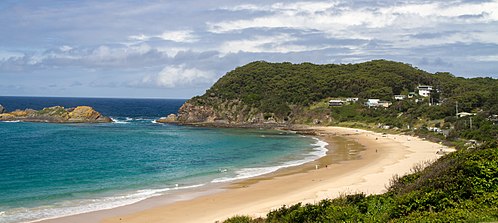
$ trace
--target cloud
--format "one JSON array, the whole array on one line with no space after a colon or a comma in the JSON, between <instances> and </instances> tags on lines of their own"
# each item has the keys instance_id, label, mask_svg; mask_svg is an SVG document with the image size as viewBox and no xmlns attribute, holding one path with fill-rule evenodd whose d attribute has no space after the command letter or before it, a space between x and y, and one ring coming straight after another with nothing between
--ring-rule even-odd
<instances>
[{"instance_id":1,"label":"cloud","mask_svg":"<svg viewBox=\"0 0 498 223\"><path fill-rule=\"evenodd\" d=\"M143 35L145 34L133 35L128 38L132 40L143 41L147 41L155 39L159 39L163 40L176 42L181 43L191 43L196 42L198 41L198 37L192 33L194 32L190 30L179 30L175 31L171 31L163 32L162 34L158 35Z\"/></svg>"},{"instance_id":2,"label":"cloud","mask_svg":"<svg viewBox=\"0 0 498 223\"><path fill-rule=\"evenodd\" d=\"M145 76L142 80L138 85L151 86L163 87L168 88L173 88L181 86L186 86L205 83L212 83L215 81L213 72L209 71L200 70L196 68L188 68L184 65L177 66L167 66L162 69L158 74Z\"/></svg>"},{"instance_id":3,"label":"cloud","mask_svg":"<svg viewBox=\"0 0 498 223\"><path fill-rule=\"evenodd\" d=\"M142 69L145 67L163 65L168 58L168 52L161 52L157 49L155 49L146 44L139 44L130 46L120 45L103 45L92 47L73 47L65 45L54 49L50 49L42 52L30 53L26 53L23 55L16 55L4 59L0 59L0 71L16 71L16 72L59 68L64 67L84 67L90 69L107 69L111 68L130 69Z\"/></svg>"},{"instance_id":4,"label":"cloud","mask_svg":"<svg viewBox=\"0 0 498 223\"><path fill-rule=\"evenodd\" d=\"M116 91L111 95L130 95L129 89L158 94L181 91L184 98L188 91L201 93L226 72L244 64L257 60L276 62L346 63L382 59L402 61L431 72L448 71L460 76L497 75L498 69L496 65L498 48L498 0L425 0L421 1L405 0L350 1L346 0L255 0L251 2L236 0L203 1L199 0L167 1L152 0L143 2L108 0L110 1L84 0L69 3L57 4L44 1L20 1L10 5L0 0L0 32L10 35L0 35L0 82L23 85L28 89L53 84L82 92L94 92Z\"/></svg>"},{"instance_id":5,"label":"cloud","mask_svg":"<svg viewBox=\"0 0 498 223\"><path fill-rule=\"evenodd\" d=\"M266 53L280 53L299 52L320 49L320 47L307 45L302 45L294 43L299 39L296 37L289 34L277 34L279 35L261 36L254 36L247 39L243 39L227 41L222 43L218 50L224 55L230 53L244 52L259 53L265 52Z\"/></svg>"}]
</instances>

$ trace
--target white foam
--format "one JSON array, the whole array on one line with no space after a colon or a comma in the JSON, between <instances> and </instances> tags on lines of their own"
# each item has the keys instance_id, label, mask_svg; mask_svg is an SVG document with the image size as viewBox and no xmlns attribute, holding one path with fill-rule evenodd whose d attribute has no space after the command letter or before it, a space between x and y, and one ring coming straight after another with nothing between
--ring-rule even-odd
<instances>
[{"instance_id":1,"label":"white foam","mask_svg":"<svg viewBox=\"0 0 498 223\"><path fill-rule=\"evenodd\" d=\"M284 162L279 165L275 166L266 167L248 168L244 168L235 172L237 175L233 177L224 177L215 179L210 182L217 183L226 182L244 179L259 176L270 173L274 172L280 169L289 167L298 166L318 159L326 155L327 151L328 151L326 147L329 144L317 138L313 137L317 142L311 145L314 146L313 151L308 154L304 159Z\"/></svg>"},{"instance_id":2,"label":"white foam","mask_svg":"<svg viewBox=\"0 0 498 223\"><path fill-rule=\"evenodd\" d=\"M17 123L22 121L18 120L14 120L12 121L3 121L1 122L12 123Z\"/></svg>"},{"instance_id":3,"label":"white foam","mask_svg":"<svg viewBox=\"0 0 498 223\"><path fill-rule=\"evenodd\" d=\"M90 199L85 199L61 202L48 206L43 206L32 208L18 208L2 211L0 215L0 223L15 222L36 222L44 220L57 218L90 212L94 211L110 209L131 204L153 197L161 195L165 192L169 191L196 188L206 185L204 184L200 184L196 185L187 186L157 189L148 189L136 191L130 194Z\"/></svg>"},{"instance_id":4,"label":"white foam","mask_svg":"<svg viewBox=\"0 0 498 223\"><path fill-rule=\"evenodd\" d=\"M113 122L113 123L120 124L129 124L129 122L124 121L120 120L110 117Z\"/></svg>"}]
</instances>

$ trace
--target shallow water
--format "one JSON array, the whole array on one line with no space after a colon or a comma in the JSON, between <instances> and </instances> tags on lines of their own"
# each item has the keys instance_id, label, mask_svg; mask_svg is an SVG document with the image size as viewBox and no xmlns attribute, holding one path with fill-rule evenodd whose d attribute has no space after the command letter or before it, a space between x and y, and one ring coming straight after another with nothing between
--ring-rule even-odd
<instances>
[{"instance_id":1,"label":"shallow water","mask_svg":"<svg viewBox=\"0 0 498 223\"><path fill-rule=\"evenodd\" d=\"M0 122L0 134L2 138L0 142L0 222L18 222L57 217L121 206L184 188L190 188L247 178L275 171L283 167L298 165L325 155L325 144L315 139L286 132L248 129L217 129L188 127L153 123L155 119L175 112L184 100L47 98L0 97L0 104L4 105L8 110L23 109L27 106L37 109L48 106L61 105L68 107L79 105L89 105L106 115L112 117L115 122L106 124L50 124L46 123Z\"/></svg>"}]
</instances>

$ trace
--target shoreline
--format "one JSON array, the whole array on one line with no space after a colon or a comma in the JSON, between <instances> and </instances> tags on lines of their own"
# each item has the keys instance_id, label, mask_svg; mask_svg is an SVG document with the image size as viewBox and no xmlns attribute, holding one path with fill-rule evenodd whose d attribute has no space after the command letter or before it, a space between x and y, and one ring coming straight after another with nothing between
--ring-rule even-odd
<instances>
[{"instance_id":1,"label":"shoreline","mask_svg":"<svg viewBox=\"0 0 498 223\"><path fill-rule=\"evenodd\" d=\"M165 197L160 196L148 199L134 204L112 209L42 221L41 222L117 222L209 222L222 221L229 217L237 215L248 215L254 217L265 216L267 212L285 205L290 205L298 203L315 203L327 198L333 198L346 194L361 192L368 194L377 194L385 192L385 187L394 174L404 175L416 164L429 160L437 159L436 151L443 146L411 136L399 135L386 135L365 130L340 127L306 127L306 130L317 131L319 139L328 143L329 151L325 157L298 166L281 169L269 174L233 182L229 182L223 185L213 185L213 188L182 192L176 195L183 199L165 202ZM354 148L353 154L348 150L335 149L331 150L330 146L335 146L342 137L343 141L342 146ZM347 151L351 159L337 158L341 151ZM319 165L319 169L315 171L315 165Z\"/></svg>"}]
</instances>

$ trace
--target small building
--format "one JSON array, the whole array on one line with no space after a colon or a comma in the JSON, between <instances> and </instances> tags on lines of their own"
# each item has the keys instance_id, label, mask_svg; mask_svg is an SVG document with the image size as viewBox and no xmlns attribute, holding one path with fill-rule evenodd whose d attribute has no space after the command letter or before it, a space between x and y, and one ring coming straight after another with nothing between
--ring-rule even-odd
<instances>
[{"instance_id":1,"label":"small building","mask_svg":"<svg viewBox=\"0 0 498 223\"><path fill-rule=\"evenodd\" d=\"M461 112L459 112L458 114L457 112L457 117L460 117L473 116L477 114L475 113Z\"/></svg>"},{"instance_id":2,"label":"small building","mask_svg":"<svg viewBox=\"0 0 498 223\"><path fill-rule=\"evenodd\" d=\"M359 98L346 98L345 101L347 102L354 103L358 102Z\"/></svg>"},{"instance_id":3,"label":"small building","mask_svg":"<svg viewBox=\"0 0 498 223\"><path fill-rule=\"evenodd\" d=\"M409 92L408 94L408 98L412 98L416 96L416 93L414 92Z\"/></svg>"},{"instance_id":4,"label":"small building","mask_svg":"<svg viewBox=\"0 0 498 223\"><path fill-rule=\"evenodd\" d=\"M407 96L405 95L394 95L394 99L398 101L406 99Z\"/></svg>"},{"instance_id":5,"label":"small building","mask_svg":"<svg viewBox=\"0 0 498 223\"><path fill-rule=\"evenodd\" d=\"M378 103L378 107L382 107L387 108L392 105L392 103L388 101L379 101Z\"/></svg>"},{"instance_id":6,"label":"small building","mask_svg":"<svg viewBox=\"0 0 498 223\"><path fill-rule=\"evenodd\" d=\"M381 99L368 99L366 103L365 101L365 105L369 107L377 107L380 100Z\"/></svg>"},{"instance_id":7,"label":"small building","mask_svg":"<svg viewBox=\"0 0 498 223\"><path fill-rule=\"evenodd\" d=\"M366 106L371 107L382 107L386 108L390 106L392 103L388 101L382 101L379 99L368 99L366 103L365 104Z\"/></svg>"},{"instance_id":8,"label":"small building","mask_svg":"<svg viewBox=\"0 0 498 223\"><path fill-rule=\"evenodd\" d=\"M418 94L421 96L425 97L429 97L431 92L433 89L433 87L428 85L420 85L416 88L418 89Z\"/></svg>"},{"instance_id":9,"label":"small building","mask_svg":"<svg viewBox=\"0 0 498 223\"><path fill-rule=\"evenodd\" d=\"M341 100L338 100L334 99L329 101L329 106L343 106L344 104L345 103Z\"/></svg>"}]
</instances>

